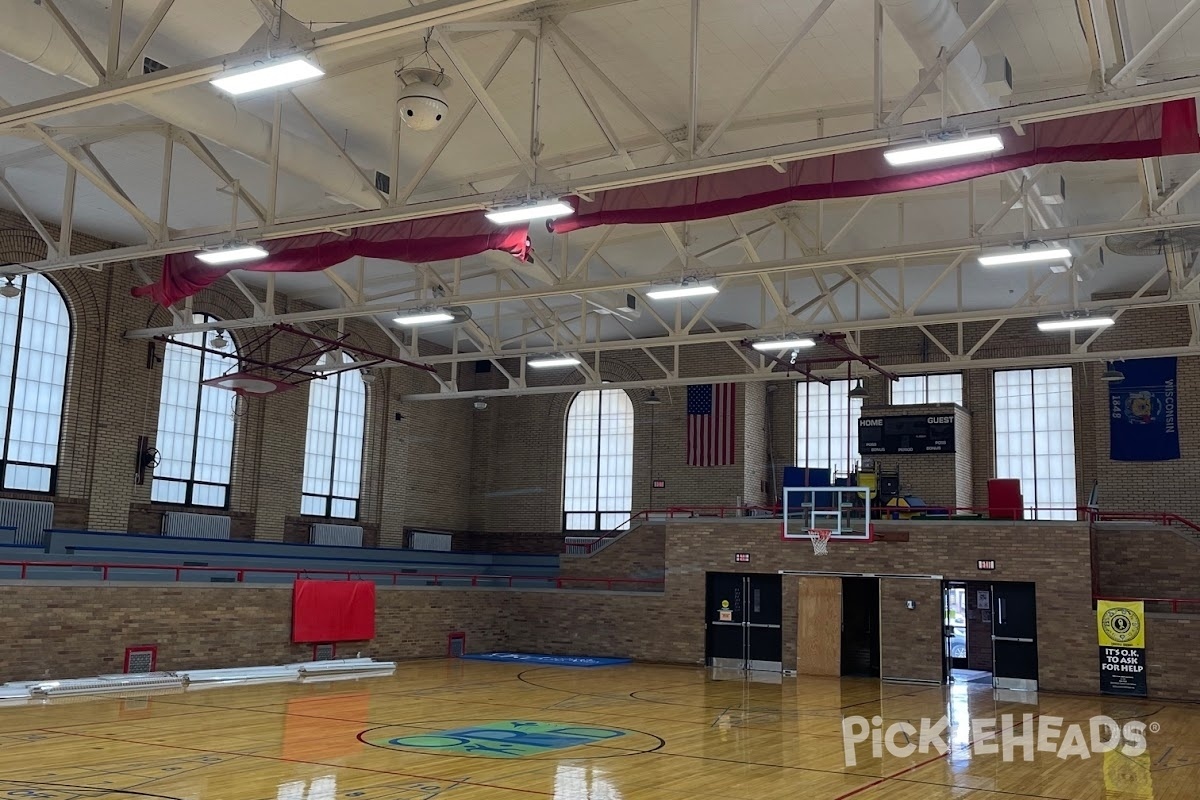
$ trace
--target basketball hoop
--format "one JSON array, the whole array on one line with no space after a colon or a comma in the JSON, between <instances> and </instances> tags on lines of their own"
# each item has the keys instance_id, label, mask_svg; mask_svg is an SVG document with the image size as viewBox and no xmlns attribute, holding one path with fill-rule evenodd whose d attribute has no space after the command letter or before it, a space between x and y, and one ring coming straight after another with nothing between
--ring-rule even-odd
<instances>
[{"instance_id":1,"label":"basketball hoop","mask_svg":"<svg viewBox=\"0 0 1200 800\"><path fill-rule=\"evenodd\" d=\"M834 532L830 529L810 529L809 532L813 547L814 555L820 556L824 556L828 554L828 545Z\"/></svg>"}]
</instances>

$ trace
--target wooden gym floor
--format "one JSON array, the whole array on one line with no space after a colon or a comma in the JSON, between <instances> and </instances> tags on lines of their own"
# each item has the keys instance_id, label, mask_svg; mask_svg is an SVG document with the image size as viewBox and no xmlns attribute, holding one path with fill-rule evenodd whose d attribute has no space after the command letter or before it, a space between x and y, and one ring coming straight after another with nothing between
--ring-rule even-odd
<instances>
[{"instance_id":1,"label":"wooden gym floor","mask_svg":"<svg viewBox=\"0 0 1200 800\"><path fill-rule=\"evenodd\" d=\"M906 800L1054 798L1064 800L1180 800L1200 797L1200 706L1041 693L1036 706L999 702L987 686L925 687L862 680L784 679L779 685L713 680L701 669L646 665L577 669L467 661L403 662L394 677L307 685L283 684L193 691L144 699L65 699L45 705L0 708L0 800L393 800L543 798L594 800L738 798L806 800ZM1002 713L1054 715L1085 724L1095 714L1158 723L1160 732L1149 735L1149 754L1135 759L1113 754L1065 760L1041 751L1031 763L969 752L970 717L999 717ZM845 766L840 729L843 714L895 720L950 717L959 732L950 753L873 759L864 745L854 768ZM475 739L447 733L474 726Z\"/></svg>"}]
</instances>

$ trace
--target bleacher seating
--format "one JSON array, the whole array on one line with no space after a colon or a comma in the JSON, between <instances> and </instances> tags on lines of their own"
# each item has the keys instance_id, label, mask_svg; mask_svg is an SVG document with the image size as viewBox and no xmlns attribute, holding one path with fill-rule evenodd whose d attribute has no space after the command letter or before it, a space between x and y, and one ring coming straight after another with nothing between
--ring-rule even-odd
<instances>
[{"instance_id":1,"label":"bleacher seating","mask_svg":"<svg viewBox=\"0 0 1200 800\"><path fill-rule=\"evenodd\" d=\"M382 585L508 585L510 576L517 576L512 585L525 586L546 585L559 574L558 555L497 554L474 552L455 552L198 539L69 530L47 530L42 548L4 544L5 529L0 529L0 561L28 561L27 579L62 581L78 580L145 581L233 582L239 580L249 583L289 584L301 573L316 578L373 580ZM0 580L20 578L21 566L0 564ZM154 566L206 568L179 571L148 568ZM38 563L70 562L73 566L38 566Z\"/></svg>"}]
</instances>

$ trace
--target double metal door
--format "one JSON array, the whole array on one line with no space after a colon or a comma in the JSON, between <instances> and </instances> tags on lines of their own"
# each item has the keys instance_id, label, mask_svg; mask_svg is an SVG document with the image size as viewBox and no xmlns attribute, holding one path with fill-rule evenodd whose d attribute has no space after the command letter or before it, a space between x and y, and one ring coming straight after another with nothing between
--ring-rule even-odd
<instances>
[{"instance_id":1,"label":"double metal door","mask_svg":"<svg viewBox=\"0 0 1200 800\"><path fill-rule=\"evenodd\" d=\"M778 575L747 575L723 573L708 573L706 598L707 660L710 666L730 669L782 671L782 578Z\"/></svg>"}]
</instances>

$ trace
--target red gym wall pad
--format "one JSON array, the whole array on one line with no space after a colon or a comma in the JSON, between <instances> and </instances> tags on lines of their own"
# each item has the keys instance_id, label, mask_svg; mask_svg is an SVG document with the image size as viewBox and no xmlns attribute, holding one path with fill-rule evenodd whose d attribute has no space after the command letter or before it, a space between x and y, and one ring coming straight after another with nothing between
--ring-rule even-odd
<instances>
[{"instance_id":1,"label":"red gym wall pad","mask_svg":"<svg viewBox=\"0 0 1200 800\"><path fill-rule=\"evenodd\" d=\"M796 201L871 196L942 185L1043 164L1134 159L1200 152L1195 99L1189 99L1025 124L1022 136L1010 128L999 131L1005 149L991 156L936 166L891 167L884 158L884 152L904 144L788 162L781 173L770 165L605 191L590 202L571 196L577 214L551 221L548 228L557 234L605 224L655 224L714 218Z\"/></svg>"},{"instance_id":2,"label":"red gym wall pad","mask_svg":"<svg viewBox=\"0 0 1200 800\"><path fill-rule=\"evenodd\" d=\"M330 643L348 641L363 641L373 639L375 635L375 583L368 581L340 581L296 580L293 587L292 643Z\"/></svg>"}]
</instances>

